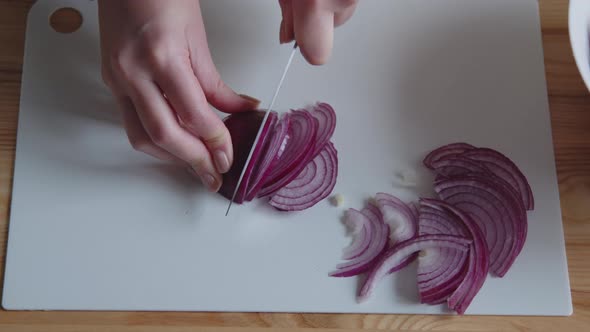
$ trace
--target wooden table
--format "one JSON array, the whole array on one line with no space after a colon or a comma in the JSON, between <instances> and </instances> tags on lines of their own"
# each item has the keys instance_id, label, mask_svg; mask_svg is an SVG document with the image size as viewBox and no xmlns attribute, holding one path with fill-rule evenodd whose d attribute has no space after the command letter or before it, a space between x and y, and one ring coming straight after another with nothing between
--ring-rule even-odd
<instances>
[{"instance_id":1,"label":"wooden table","mask_svg":"<svg viewBox=\"0 0 590 332\"><path fill-rule=\"evenodd\" d=\"M523 331L528 330L581 331L590 329L590 96L577 72L569 43L567 25L568 0L540 0L546 69L562 210L564 219L568 259L575 314L571 317L469 317L394 315L223 313L171 313L117 312L0 312L0 331L15 331L140 331L192 331L196 326L206 331L249 331L267 327L299 331L309 328L317 328L321 331L344 329L436 330L441 331L469 330L484 331ZM0 275L3 279L8 223L8 217L15 150L15 145L26 18L27 13L33 1L0 0L0 242L2 249L0 260Z\"/></svg>"}]
</instances>

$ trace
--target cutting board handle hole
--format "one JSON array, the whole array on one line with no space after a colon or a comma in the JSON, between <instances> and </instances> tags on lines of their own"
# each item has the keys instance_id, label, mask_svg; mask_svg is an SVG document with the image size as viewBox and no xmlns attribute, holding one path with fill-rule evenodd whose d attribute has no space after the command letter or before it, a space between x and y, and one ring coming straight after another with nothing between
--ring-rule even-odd
<instances>
[{"instance_id":1,"label":"cutting board handle hole","mask_svg":"<svg viewBox=\"0 0 590 332\"><path fill-rule=\"evenodd\" d=\"M68 7L64 7L56 10L50 15L49 22L50 26L57 32L67 34L72 33L76 31L81 27L83 20L81 13L77 10L73 8Z\"/></svg>"}]
</instances>

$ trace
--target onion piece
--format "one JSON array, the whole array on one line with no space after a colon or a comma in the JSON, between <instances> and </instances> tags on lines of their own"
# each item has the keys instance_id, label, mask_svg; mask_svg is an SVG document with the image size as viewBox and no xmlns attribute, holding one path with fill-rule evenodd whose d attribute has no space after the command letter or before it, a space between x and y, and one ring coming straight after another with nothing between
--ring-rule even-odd
<instances>
[{"instance_id":1,"label":"onion piece","mask_svg":"<svg viewBox=\"0 0 590 332\"><path fill-rule=\"evenodd\" d=\"M344 222L347 227L351 230L352 240L351 244L343 250L343 260L350 260L355 258L361 255L369 246L371 239L372 233L368 232L371 228L370 222L368 218L351 218L350 214L346 214L344 218Z\"/></svg>"},{"instance_id":2,"label":"onion piece","mask_svg":"<svg viewBox=\"0 0 590 332\"><path fill-rule=\"evenodd\" d=\"M461 282L450 296L447 301L449 308L461 314L463 314L483 285L485 281L489 268L489 255L484 236L480 228L468 214L448 203L440 200L422 198L421 204L441 211L445 211L456 217L456 220L460 221L470 233L470 238L473 240L470 246L467 270Z\"/></svg>"},{"instance_id":3,"label":"onion piece","mask_svg":"<svg viewBox=\"0 0 590 332\"><path fill-rule=\"evenodd\" d=\"M487 148L477 148L461 154L464 157L479 162L491 172L507 182L519 193L524 205L527 210L534 210L534 199L531 187L526 178L519 168L517 167L513 161L503 154L495 150Z\"/></svg>"},{"instance_id":4,"label":"onion piece","mask_svg":"<svg viewBox=\"0 0 590 332\"><path fill-rule=\"evenodd\" d=\"M314 157L323 149L325 144L329 142L332 136L335 131L336 123L336 114L332 106L326 103L316 103L316 104L305 109L318 121L318 128L315 140L314 149L312 156Z\"/></svg>"},{"instance_id":5,"label":"onion piece","mask_svg":"<svg viewBox=\"0 0 590 332\"><path fill-rule=\"evenodd\" d=\"M274 167L270 169L269 173L264 180L263 189L259 192L258 197L264 197L272 195L278 191L298 176L310 161L310 156L313 152L314 144L314 140L318 127L318 121L306 111L292 111L290 125L288 129L288 135L290 140L286 147L284 152Z\"/></svg>"},{"instance_id":6,"label":"onion piece","mask_svg":"<svg viewBox=\"0 0 590 332\"><path fill-rule=\"evenodd\" d=\"M460 176L441 180L435 184L435 190L441 199L470 214L485 234L487 247L490 253L490 271L495 275L503 277L515 261L521 250L525 240L527 227L526 212L518 195L509 185L498 178L473 174L473 175Z\"/></svg>"},{"instance_id":7,"label":"onion piece","mask_svg":"<svg viewBox=\"0 0 590 332\"><path fill-rule=\"evenodd\" d=\"M379 281L388 274L389 271L409 256L415 253L428 248L445 247L468 251L471 240L461 237L449 235L423 235L399 243L385 252L371 269L366 280L363 284L357 297L357 301L361 303L368 300Z\"/></svg>"},{"instance_id":8,"label":"onion piece","mask_svg":"<svg viewBox=\"0 0 590 332\"><path fill-rule=\"evenodd\" d=\"M253 200L261 189L264 184L264 180L275 166L284 153L286 146L289 141L288 130L290 125L291 117L291 113L285 113L278 121L278 123L274 129L270 134L269 142L261 155L261 159L255 167L252 173L252 177L249 182L246 198L247 202Z\"/></svg>"},{"instance_id":9,"label":"onion piece","mask_svg":"<svg viewBox=\"0 0 590 332\"><path fill-rule=\"evenodd\" d=\"M337 270L333 271L329 275L333 277L348 277L360 274L368 270L386 247L389 228L386 224L382 223L375 211L368 208L366 208L361 211L350 209L347 210L348 218L354 218L367 219L362 221L363 224L368 225L368 235L370 239L369 247L364 250L362 254L346 262L337 265Z\"/></svg>"},{"instance_id":10,"label":"onion piece","mask_svg":"<svg viewBox=\"0 0 590 332\"><path fill-rule=\"evenodd\" d=\"M434 169L432 163L438 160L452 156L456 156L462 154L463 152L476 148L468 143L456 142L458 143L453 143L442 146L432 151L424 158L423 163L426 167L430 169Z\"/></svg>"},{"instance_id":11,"label":"onion piece","mask_svg":"<svg viewBox=\"0 0 590 332\"><path fill-rule=\"evenodd\" d=\"M468 253L447 248L432 248L425 251L425 255L421 255L418 260L418 286L421 302L431 304L436 303L440 303L448 298L457 287L463 278L466 269L464 267ZM455 216L446 211L433 208L427 205L421 204L420 208L419 229L419 235L444 234L466 237L470 236L468 230L462 222Z\"/></svg>"},{"instance_id":12,"label":"onion piece","mask_svg":"<svg viewBox=\"0 0 590 332\"><path fill-rule=\"evenodd\" d=\"M305 170L301 172L299 176L285 186L273 195L269 203L277 209L283 211L300 211L311 207L330 195L336 183L338 171L337 151L330 141L319 154L319 155L306 165Z\"/></svg>"},{"instance_id":13,"label":"onion piece","mask_svg":"<svg viewBox=\"0 0 590 332\"><path fill-rule=\"evenodd\" d=\"M229 200L231 200L240 177L265 115L263 111L249 111L247 112L235 113L225 118L224 123L228 129L234 146L234 161L229 171L223 175L223 182L219 192L223 196ZM276 112L271 111L268 116L265 126L260 136L249 163L246 168L243 178L234 201L239 204L243 203L245 196L245 192L248 185L248 181L254 167L261 155L262 147L268 142L267 140L270 129L276 120L277 116Z\"/></svg>"},{"instance_id":14,"label":"onion piece","mask_svg":"<svg viewBox=\"0 0 590 332\"><path fill-rule=\"evenodd\" d=\"M447 157L433 161L431 165L436 173L437 175L441 175L444 177L446 177L469 174L476 174L493 175L487 168L476 161L467 158L462 155L457 156L453 156Z\"/></svg>"},{"instance_id":15,"label":"onion piece","mask_svg":"<svg viewBox=\"0 0 590 332\"><path fill-rule=\"evenodd\" d=\"M399 242L404 241L417 235L418 221L412 209L404 202L395 196L382 192L376 194L374 200L376 205L380 210L383 217L383 221L390 225L390 243L395 244Z\"/></svg>"}]
</instances>

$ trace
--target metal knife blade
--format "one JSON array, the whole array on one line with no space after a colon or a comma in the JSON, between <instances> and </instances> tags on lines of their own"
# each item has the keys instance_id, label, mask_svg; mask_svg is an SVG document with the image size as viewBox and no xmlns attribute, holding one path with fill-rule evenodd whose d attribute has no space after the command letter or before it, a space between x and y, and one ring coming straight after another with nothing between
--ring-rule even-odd
<instances>
[{"instance_id":1,"label":"metal knife blade","mask_svg":"<svg viewBox=\"0 0 590 332\"><path fill-rule=\"evenodd\" d=\"M226 211L225 216L227 216L232 206L234 200L239 189L245 173L245 171L251 159L253 154L254 148L256 146L269 115L270 111L274 105L289 68L291 64L298 47L297 43L295 43L289 57L286 65L283 71L280 79L275 89L274 94L268 107L265 112L265 114L255 139L241 173L233 194Z\"/></svg>"}]
</instances>

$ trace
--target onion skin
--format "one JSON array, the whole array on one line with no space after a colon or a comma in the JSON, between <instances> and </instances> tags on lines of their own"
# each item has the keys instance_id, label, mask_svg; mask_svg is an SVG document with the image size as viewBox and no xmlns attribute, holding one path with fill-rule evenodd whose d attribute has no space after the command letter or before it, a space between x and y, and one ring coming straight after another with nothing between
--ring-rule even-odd
<instances>
[{"instance_id":1,"label":"onion skin","mask_svg":"<svg viewBox=\"0 0 590 332\"><path fill-rule=\"evenodd\" d=\"M224 119L224 123L228 129L231 137L234 153L234 161L229 171L224 174L222 180L223 182L218 193L224 197L231 200L242 171L255 140L265 115L265 111L246 111L232 114ZM247 186L247 177L242 180L241 186ZM251 165L256 161L254 154L251 160ZM234 201L239 204L243 203L243 198L239 200Z\"/></svg>"}]
</instances>

